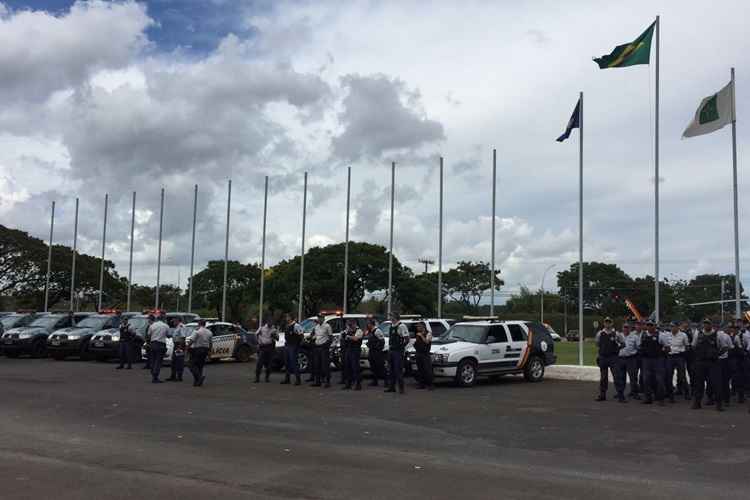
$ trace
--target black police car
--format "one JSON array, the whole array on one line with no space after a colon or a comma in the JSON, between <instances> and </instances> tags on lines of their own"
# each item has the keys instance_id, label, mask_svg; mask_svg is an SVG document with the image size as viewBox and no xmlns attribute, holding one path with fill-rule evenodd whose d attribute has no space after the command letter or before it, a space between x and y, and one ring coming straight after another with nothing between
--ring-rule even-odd
<instances>
[{"instance_id":1,"label":"black police car","mask_svg":"<svg viewBox=\"0 0 750 500\"><path fill-rule=\"evenodd\" d=\"M120 331L119 327L112 327L101 330L95 333L91 338L89 344L88 351L92 357L98 361L105 361L111 359L119 358ZM139 346L144 342L146 331L148 327L148 316L136 313L122 313L121 319L127 318L130 326L136 330L136 339ZM134 352L140 352L140 349L135 349Z\"/></svg>"},{"instance_id":2,"label":"black police car","mask_svg":"<svg viewBox=\"0 0 750 500\"><path fill-rule=\"evenodd\" d=\"M72 322L82 319L85 315L79 314L78 316L65 313L59 314L47 314L43 313L25 316L18 320L25 326L16 326L5 331L3 335L3 350L8 358L16 358L24 354L28 354L36 358L44 358L47 354L47 337L57 329L71 326Z\"/></svg>"},{"instance_id":3,"label":"black police car","mask_svg":"<svg viewBox=\"0 0 750 500\"><path fill-rule=\"evenodd\" d=\"M89 345L91 337L98 331L109 328L115 328L119 327L120 317L116 315L97 314L91 315L82 320L75 325L54 331L47 339L47 350L50 356L56 360L61 360L71 356L75 356L86 360L89 356Z\"/></svg>"}]
</instances>

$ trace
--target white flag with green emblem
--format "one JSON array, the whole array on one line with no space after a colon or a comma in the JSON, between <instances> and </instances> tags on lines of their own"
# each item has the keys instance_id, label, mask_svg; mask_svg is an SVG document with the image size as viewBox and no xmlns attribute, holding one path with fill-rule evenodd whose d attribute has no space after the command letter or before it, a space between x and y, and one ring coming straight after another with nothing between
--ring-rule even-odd
<instances>
[{"instance_id":1,"label":"white flag with green emblem","mask_svg":"<svg viewBox=\"0 0 750 500\"><path fill-rule=\"evenodd\" d=\"M732 81L717 93L703 99L692 121L684 131L682 137L684 138L707 134L720 129L733 121L735 112L734 107L734 86Z\"/></svg>"}]
</instances>

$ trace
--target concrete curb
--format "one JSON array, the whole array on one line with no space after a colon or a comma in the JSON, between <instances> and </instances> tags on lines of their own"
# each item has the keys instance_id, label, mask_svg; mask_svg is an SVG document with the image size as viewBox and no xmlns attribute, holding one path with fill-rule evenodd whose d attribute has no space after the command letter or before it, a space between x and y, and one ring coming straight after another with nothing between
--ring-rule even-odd
<instances>
[{"instance_id":1,"label":"concrete curb","mask_svg":"<svg viewBox=\"0 0 750 500\"><path fill-rule=\"evenodd\" d=\"M545 371L545 377L550 379L567 380L582 381L599 382L600 372L599 367L593 366L562 365L554 365L546 367ZM612 381L611 373L610 375L610 381Z\"/></svg>"}]
</instances>

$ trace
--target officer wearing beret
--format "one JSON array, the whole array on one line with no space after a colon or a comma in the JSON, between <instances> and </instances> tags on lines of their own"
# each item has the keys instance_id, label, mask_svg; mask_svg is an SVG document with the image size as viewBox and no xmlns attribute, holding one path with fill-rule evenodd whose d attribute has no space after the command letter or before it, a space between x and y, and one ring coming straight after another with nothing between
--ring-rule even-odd
<instances>
[{"instance_id":1,"label":"officer wearing beret","mask_svg":"<svg viewBox=\"0 0 750 500\"><path fill-rule=\"evenodd\" d=\"M595 339L598 350L597 362L600 369L600 373L599 394L595 401L605 401L608 384L609 373L611 373L615 383L615 387L618 401L622 402L626 402L624 395L624 381L620 374L619 352L625 345L625 340L622 334L615 331L611 317L604 318L604 328L597 333Z\"/></svg>"}]
</instances>

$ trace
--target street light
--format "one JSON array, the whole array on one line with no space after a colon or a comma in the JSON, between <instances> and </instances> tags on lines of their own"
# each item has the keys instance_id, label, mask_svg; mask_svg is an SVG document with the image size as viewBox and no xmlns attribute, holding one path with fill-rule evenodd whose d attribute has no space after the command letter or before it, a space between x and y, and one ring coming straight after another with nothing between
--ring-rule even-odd
<instances>
[{"instance_id":1,"label":"street light","mask_svg":"<svg viewBox=\"0 0 750 500\"><path fill-rule=\"evenodd\" d=\"M545 270L543 274L540 286L541 303L540 316L540 322L544 323L544 283L546 276L547 272L551 270L556 265L551 263Z\"/></svg>"}]
</instances>

